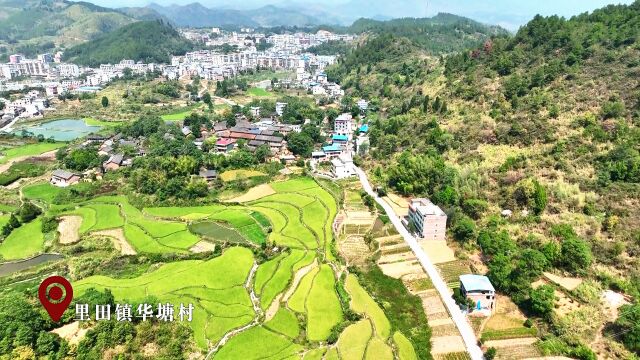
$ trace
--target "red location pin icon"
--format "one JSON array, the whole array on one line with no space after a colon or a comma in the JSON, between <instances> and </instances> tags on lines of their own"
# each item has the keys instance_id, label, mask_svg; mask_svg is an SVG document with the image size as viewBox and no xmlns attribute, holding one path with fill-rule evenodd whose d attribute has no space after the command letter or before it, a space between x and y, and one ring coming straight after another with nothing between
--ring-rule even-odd
<instances>
[{"instance_id":1,"label":"red location pin icon","mask_svg":"<svg viewBox=\"0 0 640 360\"><path fill-rule=\"evenodd\" d=\"M60 276L51 276L43 281L40 285L38 291L39 300L54 322L58 322L73 299L73 290L71 284L64 278Z\"/></svg>"}]
</instances>

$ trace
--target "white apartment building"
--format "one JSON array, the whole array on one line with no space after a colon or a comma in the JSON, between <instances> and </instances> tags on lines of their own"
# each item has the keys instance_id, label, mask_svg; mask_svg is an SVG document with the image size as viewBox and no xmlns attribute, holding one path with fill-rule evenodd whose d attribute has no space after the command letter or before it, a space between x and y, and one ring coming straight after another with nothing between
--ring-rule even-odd
<instances>
[{"instance_id":1,"label":"white apartment building","mask_svg":"<svg viewBox=\"0 0 640 360\"><path fill-rule=\"evenodd\" d=\"M353 119L351 114L347 113L343 113L336 118L334 122L334 133L340 135L346 135L351 139L353 132Z\"/></svg>"},{"instance_id":2,"label":"white apartment building","mask_svg":"<svg viewBox=\"0 0 640 360\"><path fill-rule=\"evenodd\" d=\"M408 215L409 219L409 223L413 228L419 237L426 240L438 240L445 241L446 229L447 215L437 206L427 199L423 198L415 198L417 199L412 199L409 205L409 211Z\"/></svg>"}]
</instances>

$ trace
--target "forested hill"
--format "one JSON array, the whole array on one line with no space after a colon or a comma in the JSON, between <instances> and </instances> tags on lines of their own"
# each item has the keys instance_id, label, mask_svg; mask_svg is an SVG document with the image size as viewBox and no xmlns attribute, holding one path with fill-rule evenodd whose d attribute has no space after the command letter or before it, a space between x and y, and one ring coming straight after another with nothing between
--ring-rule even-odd
<instances>
[{"instance_id":1,"label":"forested hill","mask_svg":"<svg viewBox=\"0 0 640 360\"><path fill-rule=\"evenodd\" d=\"M464 17L443 13L430 18L406 18L381 21L366 19L359 19L344 31L354 33L391 34L409 39L417 45L431 54L449 53L466 49L474 46L493 36L508 36L508 31L497 26L486 25Z\"/></svg>"},{"instance_id":2,"label":"forested hill","mask_svg":"<svg viewBox=\"0 0 640 360\"><path fill-rule=\"evenodd\" d=\"M20 1L0 0L0 61L9 54L17 52L32 57L39 53L51 52L56 48L70 46L92 39L100 35L135 21L136 20L112 9L108 9L84 2L74 2L62 0L30 0Z\"/></svg>"},{"instance_id":3,"label":"forested hill","mask_svg":"<svg viewBox=\"0 0 640 360\"><path fill-rule=\"evenodd\" d=\"M65 51L65 59L74 63L91 66L96 66L102 63L116 63L123 59L132 59L136 61L153 62L168 62L171 55L183 54L193 48L193 44L184 38L171 26L160 20L153 21L141 21L123 27L86 43L75 46Z\"/></svg>"},{"instance_id":4,"label":"forested hill","mask_svg":"<svg viewBox=\"0 0 640 360\"><path fill-rule=\"evenodd\" d=\"M637 317L626 319L603 313L599 298L604 289L629 295L638 315L640 290L640 154L640 0L630 5L611 6L569 19L537 16L512 37L499 37L445 58L429 57L410 42L373 37L353 50L327 73L347 87L344 105L350 107L360 96L369 99L373 110L369 115L371 151L362 161L377 184L385 190L406 195L429 197L448 213L451 243L465 259L481 255L493 284L502 293L508 295L540 325L542 339L538 347L548 354L557 354L584 359L605 358L633 358L629 351L640 352ZM542 271L580 278L584 283L570 294L580 308L564 309L554 298L554 289L547 286L534 289L530 286L542 278ZM613 332L602 331L606 324L616 323ZM513 216L500 216L507 208Z\"/></svg>"}]
</instances>

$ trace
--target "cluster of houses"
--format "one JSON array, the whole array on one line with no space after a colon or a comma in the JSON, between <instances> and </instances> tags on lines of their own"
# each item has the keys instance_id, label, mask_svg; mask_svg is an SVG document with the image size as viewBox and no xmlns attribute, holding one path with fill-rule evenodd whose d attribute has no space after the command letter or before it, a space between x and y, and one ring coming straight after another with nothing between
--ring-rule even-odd
<instances>
[{"instance_id":1,"label":"cluster of houses","mask_svg":"<svg viewBox=\"0 0 640 360\"><path fill-rule=\"evenodd\" d=\"M215 145L216 151L223 153L228 153L237 147L240 142L244 142L245 148L251 151L255 151L259 146L268 145L274 158L285 159L291 158L286 145L285 136L292 132L301 132L301 126L297 125L281 124L271 118L265 118L255 123L251 123L244 117L239 117L234 126L229 127L226 122L219 122L214 125L211 132L206 131L202 134L205 138L209 136L215 135L217 139Z\"/></svg>"},{"instance_id":2,"label":"cluster of houses","mask_svg":"<svg viewBox=\"0 0 640 360\"><path fill-rule=\"evenodd\" d=\"M12 101L5 99L0 99L5 105L4 109L0 111L0 129L7 127L16 121L21 118L32 118L44 115L45 110L49 109L49 101L40 91L32 90L22 96Z\"/></svg>"},{"instance_id":3,"label":"cluster of houses","mask_svg":"<svg viewBox=\"0 0 640 360\"><path fill-rule=\"evenodd\" d=\"M192 76L196 75L208 80L218 81L235 76L241 71L261 69L280 70L290 70L305 69L322 70L336 61L336 56L325 56L285 51L278 51L271 49L264 51L257 51L254 47L236 52L226 53L214 50L201 50L188 53L182 56L173 56L170 65L162 66L162 72L168 79L175 79L185 76Z\"/></svg>"},{"instance_id":4,"label":"cluster of houses","mask_svg":"<svg viewBox=\"0 0 640 360\"><path fill-rule=\"evenodd\" d=\"M234 47L240 50L255 48L263 44L268 44L273 49L277 51L300 52L312 46L316 46L328 41L342 41L349 42L355 39L355 35L343 34L337 34L324 30L320 30L314 33L308 33L302 32L278 34L268 34L257 32L253 29L249 28L243 28L240 32L234 31L225 31L215 27L211 29L184 29L180 30L181 34L186 38L195 42L200 42L212 47L226 45Z\"/></svg>"},{"instance_id":5,"label":"cluster of houses","mask_svg":"<svg viewBox=\"0 0 640 360\"><path fill-rule=\"evenodd\" d=\"M323 145L320 150L312 152L312 161L316 164L325 162L329 162L331 166L330 173L320 173L335 179L341 179L354 176L356 175L353 160L354 153L358 153L363 154L362 151L368 149L368 124L364 123L359 125L350 113L342 113L334 121L333 131L327 144Z\"/></svg>"}]
</instances>

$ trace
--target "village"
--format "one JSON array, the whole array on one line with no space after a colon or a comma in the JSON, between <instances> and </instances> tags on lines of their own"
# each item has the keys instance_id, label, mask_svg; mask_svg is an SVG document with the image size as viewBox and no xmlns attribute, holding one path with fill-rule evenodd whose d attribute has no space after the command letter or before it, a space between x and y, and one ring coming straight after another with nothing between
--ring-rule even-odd
<instances>
[{"instance_id":1,"label":"village","mask_svg":"<svg viewBox=\"0 0 640 360\"><path fill-rule=\"evenodd\" d=\"M169 80L196 76L202 79L215 82L233 78L247 71L271 70L276 71L290 71L295 75L290 78L281 80L278 86L302 89L315 95L337 100L345 94L338 84L328 82L324 69L335 63L337 56L316 55L304 51L310 47L332 40L353 41L356 37L349 35L337 35L321 30L316 33L273 34L268 37L264 34L227 32L214 27L213 32L222 36L215 41L233 44L234 51L230 53L218 50L199 50L179 56L173 56L168 64L145 63L124 59L116 64L102 64L94 68L63 62L63 52L39 54L36 59L28 59L20 54L10 54L8 63L0 65L0 92L12 93L11 99L0 97L0 102L4 103L4 109L0 109L0 130L7 128L22 119L34 119L41 118L56 111L50 106L52 98L62 98L72 95L78 96L95 94L113 81L128 75L141 75L152 73ZM213 45L210 41L186 32L187 37L204 44ZM262 41L271 45L267 50L258 51L256 47ZM271 88L273 84L269 81L256 85L261 88Z\"/></svg>"}]
</instances>

